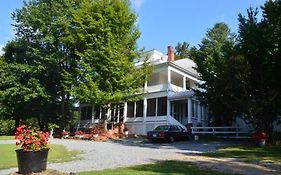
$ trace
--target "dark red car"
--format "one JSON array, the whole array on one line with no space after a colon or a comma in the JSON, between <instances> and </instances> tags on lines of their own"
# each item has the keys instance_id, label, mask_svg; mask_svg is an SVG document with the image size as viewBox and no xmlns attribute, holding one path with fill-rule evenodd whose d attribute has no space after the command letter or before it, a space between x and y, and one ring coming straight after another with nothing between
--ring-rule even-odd
<instances>
[{"instance_id":1,"label":"dark red car","mask_svg":"<svg viewBox=\"0 0 281 175\"><path fill-rule=\"evenodd\" d=\"M191 136L190 132L188 132L180 126L178 125L162 125L158 126L152 131L147 132L147 138L153 141L161 141L159 140L173 142L176 140L186 140L190 138Z\"/></svg>"}]
</instances>

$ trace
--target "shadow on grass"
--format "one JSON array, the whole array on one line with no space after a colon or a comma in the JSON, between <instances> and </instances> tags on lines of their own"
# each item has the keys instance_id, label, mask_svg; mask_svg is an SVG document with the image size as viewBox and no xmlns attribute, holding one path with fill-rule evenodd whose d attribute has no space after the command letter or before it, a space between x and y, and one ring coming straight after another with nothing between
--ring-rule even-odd
<instances>
[{"instance_id":1,"label":"shadow on grass","mask_svg":"<svg viewBox=\"0 0 281 175\"><path fill-rule=\"evenodd\" d=\"M135 175L133 174L142 175L210 175L208 174L217 175L225 175L227 174L207 169L200 169L189 163L182 161L160 161L162 162L157 162L153 164L147 164L123 168L110 169L101 171L96 171L80 173L78 174L85 175L101 175L103 174L108 175L106 174L115 175Z\"/></svg>"},{"instance_id":2,"label":"shadow on grass","mask_svg":"<svg viewBox=\"0 0 281 175\"><path fill-rule=\"evenodd\" d=\"M242 158L249 161L257 161L264 160L276 162L281 162L281 145L276 145L274 146L259 147L249 146L242 146L228 147L222 148L217 151L213 153L205 153L202 155L213 157L225 157Z\"/></svg>"}]
</instances>

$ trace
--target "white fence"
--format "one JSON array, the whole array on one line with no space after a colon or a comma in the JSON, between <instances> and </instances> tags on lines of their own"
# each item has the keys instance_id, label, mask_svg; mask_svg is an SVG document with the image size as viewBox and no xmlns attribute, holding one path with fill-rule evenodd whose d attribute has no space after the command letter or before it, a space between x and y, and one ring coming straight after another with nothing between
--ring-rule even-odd
<instances>
[{"instance_id":1,"label":"white fence","mask_svg":"<svg viewBox=\"0 0 281 175\"><path fill-rule=\"evenodd\" d=\"M247 134L250 132L246 132L241 129L243 128L235 127L191 127L191 130L192 134L213 134L211 135L220 134L235 134L236 138L237 136L238 138L239 134Z\"/></svg>"}]
</instances>

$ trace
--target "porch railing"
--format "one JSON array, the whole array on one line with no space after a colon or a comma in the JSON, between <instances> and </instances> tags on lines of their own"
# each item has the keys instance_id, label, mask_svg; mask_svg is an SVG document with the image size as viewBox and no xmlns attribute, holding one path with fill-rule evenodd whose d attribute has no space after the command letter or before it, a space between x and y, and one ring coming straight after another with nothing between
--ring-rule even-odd
<instances>
[{"instance_id":1,"label":"porch railing","mask_svg":"<svg viewBox=\"0 0 281 175\"><path fill-rule=\"evenodd\" d=\"M224 134L228 135L229 134L234 134L237 138L239 135L240 134L247 134L250 132L243 131L242 128L236 127L191 127L191 130L192 134L210 134L214 135L219 134L221 135Z\"/></svg>"}]
</instances>

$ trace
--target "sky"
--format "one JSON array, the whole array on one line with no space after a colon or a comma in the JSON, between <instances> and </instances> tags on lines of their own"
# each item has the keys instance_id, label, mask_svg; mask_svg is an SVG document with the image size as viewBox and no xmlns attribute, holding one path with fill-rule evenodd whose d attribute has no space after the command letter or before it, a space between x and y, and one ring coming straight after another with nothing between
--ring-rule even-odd
<instances>
[{"instance_id":1,"label":"sky","mask_svg":"<svg viewBox=\"0 0 281 175\"><path fill-rule=\"evenodd\" d=\"M177 43L186 41L192 46L198 46L205 35L207 30L213 27L216 22L225 22L231 28L232 32L237 32L238 26L238 22L237 18L239 13L246 14L246 10L250 7L260 7L267 0L131 0L132 4L132 8L138 16L137 24L141 33L141 36L138 41L138 47L147 50L155 49L166 54L168 45L175 47ZM15 22L11 19L11 13L17 9L22 8L23 4L23 0L0 0L0 54L2 54L2 48L7 42L15 37L13 28L11 24Z\"/></svg>"}]
</instances>

